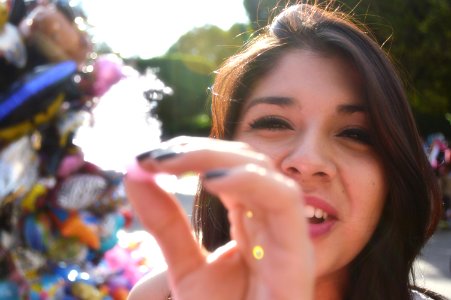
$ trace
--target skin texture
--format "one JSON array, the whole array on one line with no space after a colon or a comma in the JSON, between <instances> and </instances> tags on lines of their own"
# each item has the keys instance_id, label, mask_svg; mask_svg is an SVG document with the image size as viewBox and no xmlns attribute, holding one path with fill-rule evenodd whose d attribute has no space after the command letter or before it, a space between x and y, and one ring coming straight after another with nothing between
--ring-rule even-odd
<instances>
[{"instance_id":1,"label":"skin texture","mask_svg":"<svg viewBox=\"0 0 451 300\"><path fill-rule=\"evenodd\" d=\"M352 67L340 58L319 56L304 50L297 50L284 55L272 72L257 83L245 104L234 141L224 141L205 138L179 138L163 144L162 148L177 154L161 160L141 155L140 162L128 171L125 182L129 197L144 227L152 233L159 243L168 263L168 282L175 299L340 299L346 282L347 266L369 240L379 220L387 192L383 168L371 145L367 117L364 111L359 79ZM186 216L174 198L159 187L151 175L160 172L182 174L188 171L199 172L204 178L204 185L209 192L219 196L229 212L232 241L210 254L201 249L193 237ZM311 238L305 216L306 211L305 200L309 206L329 206L334 220L330 228L321 234ZM129 299L143 299L156 291L167 291L160 275L157 280L145 279L132 292ZM261 261L252 257L252 247L260 244L266 253ZM247 211L252 211L252 218L248 217Z\"/></svg>"}]
</instances>

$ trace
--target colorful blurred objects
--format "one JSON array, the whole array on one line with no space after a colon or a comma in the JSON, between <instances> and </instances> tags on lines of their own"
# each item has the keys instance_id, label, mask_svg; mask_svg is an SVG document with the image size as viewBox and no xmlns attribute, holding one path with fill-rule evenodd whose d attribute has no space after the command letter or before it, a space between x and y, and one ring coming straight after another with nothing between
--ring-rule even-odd
<instances>
[{"instance_id":1,"label":"colorful blurred objects","mask_svg":"<svg viewBox=\"0 0 451 300\"><path fill-rule=\"evenodd\" d=\"M127 231L133 224L133 213L127 202L122 183L123 172L110 169L103 169L91 161L86 160L84 149L73 142L78 130L88 122L93 122L93 111L113 86L129 76L130 72L118 56L108 53L96 53L88 31L86 17L80 7L68 0L15 0L0 2L0 299L11 300L21 299L40 300L54 299L125 300L132 286L145 274L164 261L160 252L149 252L149 248L158 249L150 236ZM138 93L147 104L155 100L145 96L148 89L163 94L164 85L160 91L150 84ZM121 108L130 104L123 102Z\"/></svg>"}]
</instances>

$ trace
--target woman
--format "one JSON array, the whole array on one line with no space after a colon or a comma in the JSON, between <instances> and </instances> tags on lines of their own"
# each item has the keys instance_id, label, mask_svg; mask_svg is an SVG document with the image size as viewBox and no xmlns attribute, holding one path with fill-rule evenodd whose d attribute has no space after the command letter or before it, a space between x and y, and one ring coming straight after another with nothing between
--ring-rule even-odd
<instances>
[{"instance_id":1,"label":"woman","mask_svg":"<svg viewBox=\"0 0 451 300\"><path fill-rule=\"evenodd\" d=\"M143 224L157 239L167 260L168 272L142 280L131 292L130 299L166 299L170 292L175 299L428 299L442 299L415 286L411 277L413 261L435 229L440 213L440 198L434 177L425 155L400 79L386 55L368 35L343 15L304 4L289 6L266 29L239 53L226 61L217 74L213 88L212 108L213 120L211 139L184 137L163 143L162 148L139 155L137 164L129 170L126 180L128 194ZM200 173L203 186L197 195L193 216L196 238L192 236L182 210L171 196L158 187L152 174L162 172L181 174L188 171ZM206 250L200 249L196 241L200 241Z\"/></svg>"}]
</instances>

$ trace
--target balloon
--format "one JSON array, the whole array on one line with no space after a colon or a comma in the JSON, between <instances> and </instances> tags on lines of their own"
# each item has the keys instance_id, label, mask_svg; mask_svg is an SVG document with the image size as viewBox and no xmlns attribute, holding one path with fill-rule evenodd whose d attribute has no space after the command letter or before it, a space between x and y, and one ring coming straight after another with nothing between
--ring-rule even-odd
<instances>
[{"instance_id":1,"label":"balloon","mask_svg":"<svg viewBox=\"0 0 451 300\"><path fill-rule=\"evenodd\" d=\"M7 280L0 280L0 299L5 300L15 300L20 299L20 297L19 286L14 282Z\"/></svg>"},{"instance_id":2,"label":"balloon","mask_svg":"<svg viewBox=\"0 0 451 300\"><path fill-rule=\"evenodd\" d=\"M52 274L40 274L38 278L31 281L31 286L30 295L31 299L41 300L42 299L48 300L55 299L61 299L64 295L64 279L58 275Z\"/></svg>"},{"instance_id":3,"label":"balloon","mask_svg":"<svg viewBox=\"0 0 451 300\"><path fill-rule=\"evenodd\" d=\"M100 249L100 239L97 234L96 226L95 226L89 221L87 217L77 213L73 213L69 218L62 223L60 231L63 236L68 237L75 237L79 240L87 245L93 249Z\"/></svg>"},{"instance_id":4,"label":"balloon","mask_svg":"<svg viewBox=\"0 0 451 300\"><path fill-rule=\"evenodd\" d=\"M111 54L107 55L102 55L97 58L94 63L94 81L92 85L93 95L99 97L103 95L115 84L125 77L125 76L122 70L123 66L122 60L114 55Z\"/></svg>"},{"instance_id":5,"label":"balloon","mask_svg":"<svg viewBox=\"0 0 451 300\"><path fill-rule=\"evenodd\" d=\"M78 298L76 299L85 300L101 300L103 299L103 295L95 286L91 285L81 282L75 282L71 287L72 294Z\"/></svg>"},{"instance_id":6,"label":"balloon","mask_svg":"<svg viewBox=\"0 0 451 300\"><path fill-rule=\"evenodd\" d=\"M47 65L36 68L25 76L14 83L4 95L0 95L0 142L8 142L30 132L34 129L50 120L54 117L60 108L64 98L64 83L76 70L76 64L72 61L59 62L61 63Z\"/></svg>"},{"instance_id":7,"label":"balloon","mask_svg":"<svg viewBox=\"0 0 451 300\"><path fill-rule=\"evenodd\" d=\"M62 183L57 193L57 202L60 207L69 210L77 210L84 209L92 205L104 194L108 187L108 182L104 177L94 174L73 174L65 179Z\"/></svg>"},{"instance_id":8,"label":"balloon","mask_svg":"<svg viewBox=\"0 0 451 300\"><path fill-rule=\"evenodd\" d=\"M8 20L8 8L4 2L0 2L0 33L3 29L4 24L5 25Z\"/></svg>"},{"instance_id":9,"label":"balloon","mask_svg":"<svg viewBox=\"0 0 451 300\"><path fill-rule=\"evenodd\" d=\"M75 60L79 66L85 62L91 49L91 45L84 32L80 31L73 22L70 22L66 17L54 4L51 3L46 5L42 4L37 6L22 20L19 26L19 30L26 40L26 44L35 49L50 62L59 62L67 60Z\"/></svg>"},{"instance_id":10,"label":"balloon","mask_svg":"<svg viewBox=\"0 0 451 300\"><path fill-rule=\"evenodd\" d=\"M0 28L0 58L4 58L7 62L13 65L18 68L24 68L27 60L26 50L21 37L19 30L13 25L9 23L3 24L3 28ZM1 8L0 10L0 19L1 17Z\"/></svg>"},{"instance_id":11,"label":"balloon","mask_svg":"<svg viewBox=\"0 0 451 300\"><path fill-rule=\"evenodd\" d=\"M32 146L31 139L27 136L25 136L20 139L10 144L2 150L0 152L0 205L14 200L24 196L32 187L38 178L38 161L37 156Z\"/></svg>"},{"instance_id":12,"label":"balloon","mask_svg":"<svg viewBox=\"0 0 451 300\"><path fill-rule=\"evenodd\" d=\"M38 214L31 214L25 217L23 230L24 238L25 242L30 248L41 252L45 252L50 242L51 236L51 228L52 226L48 218L44 214L40 213Z\"/></svg>"}]
</instances>

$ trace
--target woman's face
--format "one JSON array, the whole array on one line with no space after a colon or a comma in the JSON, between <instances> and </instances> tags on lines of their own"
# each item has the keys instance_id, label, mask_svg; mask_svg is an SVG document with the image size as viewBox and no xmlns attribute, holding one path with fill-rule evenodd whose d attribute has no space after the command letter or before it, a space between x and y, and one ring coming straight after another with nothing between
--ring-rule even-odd
<instances>
[{"instance_id":1,"label":"woman's face","mask_svg":"<svg viewBox=\"0 0 451 300\"><path fill-rule=\"evenodd\" d=\"M316 272L317 282L335 280L343 275L347 266L363 248L373 234L381 215L387 193L387 186L382 165L372 145L368 118L359 76L353 66L338 57L327 57L304 50L294 50L283 56L270 74L258 81L253 91L245 102L236 133L235 139L246 142L256 149L271 157L280 171L297 181L304 193L306 208L306 214L309 219L310 235L314 244L317 265ZM276 194L273 201L277 201Z\"/></svg>"}]
</instances>

